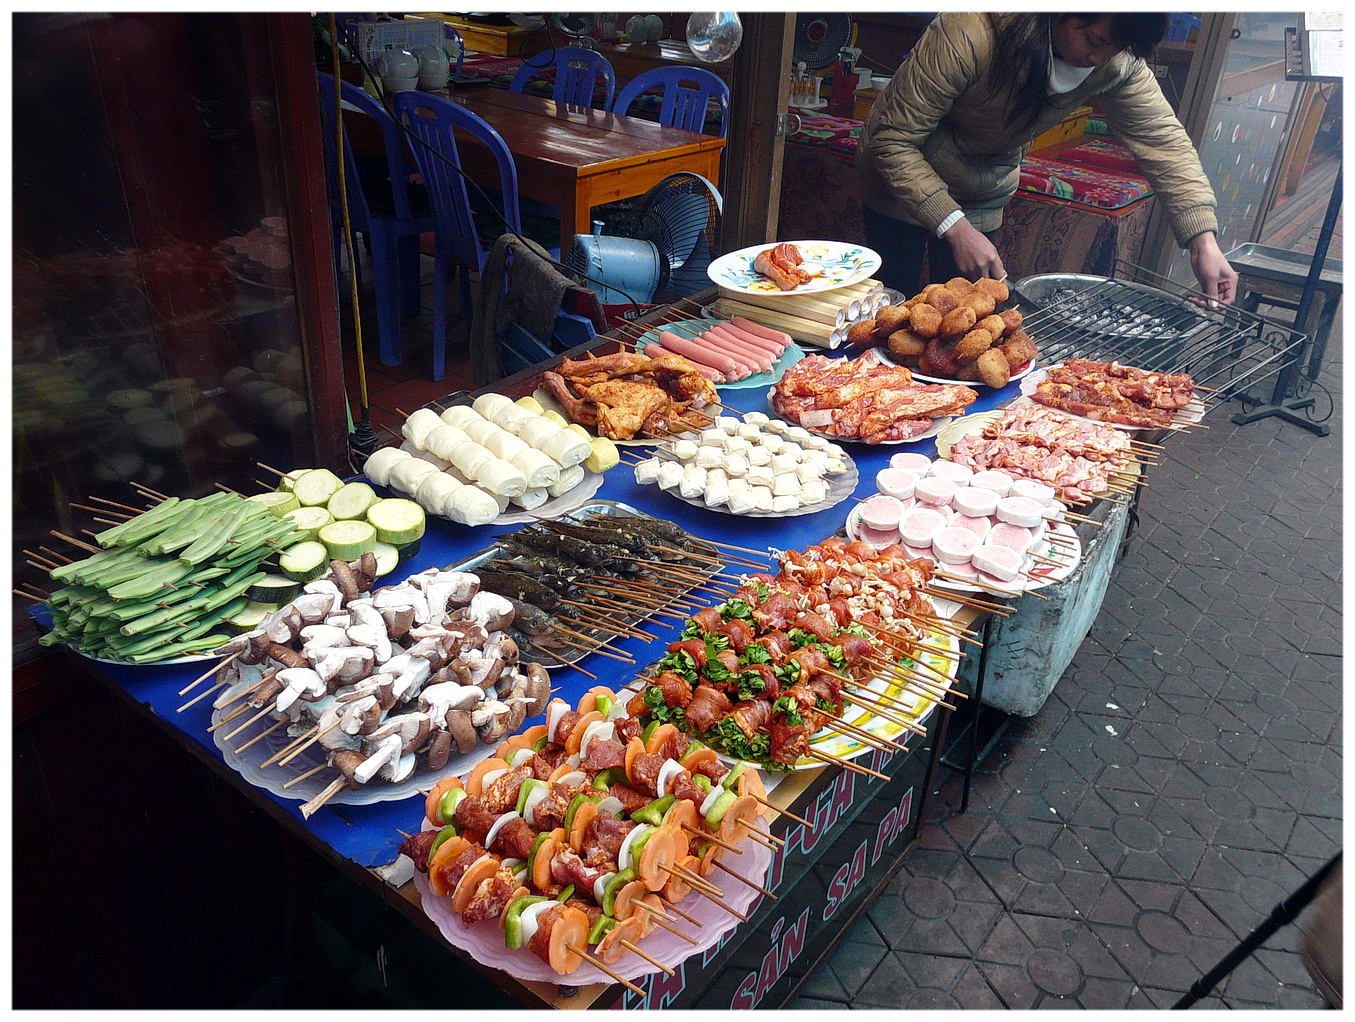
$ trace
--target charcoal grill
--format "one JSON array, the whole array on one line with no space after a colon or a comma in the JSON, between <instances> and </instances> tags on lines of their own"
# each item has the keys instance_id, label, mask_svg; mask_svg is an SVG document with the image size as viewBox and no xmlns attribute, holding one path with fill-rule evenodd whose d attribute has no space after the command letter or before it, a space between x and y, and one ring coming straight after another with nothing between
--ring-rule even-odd
<instances>
[{"instance_id":1,"label":"charcoal grill","mask_svg":"<svg viewBox=\"0 0 1355 1022\"><path fill-rule=\"evenodd\" d=\"M1036 274L1015 282L1015 288L1038 307L1023 306L1024 328L1039 348L1038 364L1051 366L1072 358L1117 362L1150 371L1190 374L1199 388L1196 397L1208 409L1239 397L1298 362L1308 341L1307 334L1232 306L1210 306L1207 297L1144 268L1119 261L1109 277L1067 273Z\"/></svg>"}]
</instances>

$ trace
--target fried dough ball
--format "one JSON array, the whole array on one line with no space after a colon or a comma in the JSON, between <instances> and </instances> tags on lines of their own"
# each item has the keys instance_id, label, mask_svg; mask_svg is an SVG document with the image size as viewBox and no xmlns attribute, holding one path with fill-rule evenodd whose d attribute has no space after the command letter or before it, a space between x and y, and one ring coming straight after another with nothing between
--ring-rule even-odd
<instances>
[{"instance_id":1,"label":"fried dough ball","mask_svg":"<svg viewBox=\"0 0 1355 1022\"><path fill-rule=\"evenodd\" d=\"M911 329L920 336L929 339L938 335L944 315L935 307L925 302L914 305L911 311Z\"/></svg>"},{"instance_id":2,"label":"fried dough ball","mask_svg":"<svg viewBox=\"0 0 1355 1022\"><path fill-rule=\"evenodd\" d=\"M963 296L971 293L974 289L974 284L967 277L961 276L956 276L945 282L945 287L954 293L958 296Z\"/></svg>"},{"instance_id":3,"label":"fried dough ball","mask_svg":"<svg viewBox=\"0 0 1355 1022\"><path fill-rule=\"evenodd\" d=\"M922 301L928 304L932 304L935 297L942 291L946 290L946 285L942 283L930 283L924 287L920 293L920 297Z\"/></svg>"},{"instance_id":4,"label":"fried dough ball","mask_svg":"<svg viewBox=\"0 0 1355 1022\"><path fill-rule=\"evenodd\" d=\"M928 345L928 341L908 328L903 328L890 333L886 345L891 355L897 358L916 358L922 355Z\"/></svg>"},{"instance_id":5,"label":"fried dough ball","mask_svg":"<svg viewBox=\"0 0 1355 1022\"><path fill-rule=\"evenodd\" d=\"M918 369L926 375L950 379L954 377L959 368L959 364L955 357L954 346L937 338L930 341L919 360Z\"/></svg>"},{"instance_id":6,"label":"fried dough ball","mask_svg":"<svg viewBox=\"0 0 1355 1022\"><path fill-rule=\"evenodd\" d=\"M877 338L876 320L872 318L859 321L851 326L848 331L846 340L849 345L860 348L868 348L876 346L879 342Z\"/></svg>"},{"instance_id":7,"label":"fried dough ball","mask_svg":"<svg viewBox=\"0 0 1355 1022\"><path fill-rule=\"evenodd\" d=\"M1000 315L992 314L981 318L974 328L985 330L991 335L995 343L1006 333L1006 323Z\"/></svg>"},{"instance_id":8,"label":"fried dough ball","mask_svg":"<svg viewBox=\"0 0 1355 1022\"><path fill-rule=\"evenodd\" d=\"M979 378L988 386L998 388L1005 386L1009 381L1011 369L1002 349L990 349L979 356L975 364Z\"/></svg>"},{"instance_id":9,"label":"fried dough ball","mask_svg":"<svg viewBox=\"0 0 1355 1022\"><path fill-rule=\"evenodd\" d=\"M996 304L992 296L978 291L974 291L961 298L959 306L973 309L976 315L980 320L993 313Z\"/></svg>"},{"instance_id":10,"label":"fried dough ball","mask_svg":"<svg viewBox=\"0 0 1355 1022\"><path fill-rule=\"evenodd\" d=\"M911 310L901 305L886 305L877 310L875 318L877 331L884 338L908 325L911 319Z\"/></svg>"},{"instance_id":11,"label":"fried dough ball","mask_svg":"<svg viewBox=\"0 0 1355 1022\"><path fill-rule=\"evenodd\" d=\"M1006 310L999 314L1004 324L1004 334L1010 335L1021 327L1024 319L1023 315L1019 309L1014 308Z\"/></svg>"},{"instance_id":12,"label":"fried dough ball","mask_svg":"<svg viewBox=\"0 0 1355 1022\"><path fill-rule=\"evenodd\" d=\"M945 314L939 328L938 335L948 337L956 337L965 333L972 329L979 318L973 309L964 306L960 306Z\"/></svg>"},{"instance_id":13,"label":"fried dough ball","mask_svg":"<svg viewBox=\"0 0 1355 1022\"><path fill-rule=\"evenodd\" d=\"M1003 343L1000 349L1003 353L1010 368L1016 368L1035 358L1038 353L1035 343L1025 331L1018 329Z\"/></svg>"},{"instance_id":14,"label":"fried dough ball","mask_svg":"<svg viewBox=\"0 0 1355 1022\"><path fill-rule=\"evenodd\" d=\"M996 280L992 278L982 278L974 284L975 290L989 295L993 298L995 303L999 304L1007 300L1011 295L1005 282Z\"/></svg>"},{"instance_id":15,"label":"fried dough ball","mask_svg":"<svg viewBox=\"0 0 1355 1022\"><path fill-rule=\"evenodd\" d=\"M930 304L944 315L949 313L959 306L960 296L943 286L933 294Z\"/></svg>"},{"instance_id":16,"label":"fried dough ball","mask_svg":"<svg viewBox=\"0 0 1355 1022\"><path fill-rule=\"evenodd\" d=\"M966 333L955 345L955 355L960 366L975 362L977 358L991 347L994 339L988 331L977 328Z\"/></svg>"},{"instance_id":17,"label":"fried dough ball","mask_svg":"<svg viewBox=\"0 0 1355 1022\"><path fill-rule=\"evenodd\" d=\"M972 362L968 364L961 365L956 374L955 379L967 383L971 383L979 381L979 373L977 362Z\"/></svg>"}]
</instances>

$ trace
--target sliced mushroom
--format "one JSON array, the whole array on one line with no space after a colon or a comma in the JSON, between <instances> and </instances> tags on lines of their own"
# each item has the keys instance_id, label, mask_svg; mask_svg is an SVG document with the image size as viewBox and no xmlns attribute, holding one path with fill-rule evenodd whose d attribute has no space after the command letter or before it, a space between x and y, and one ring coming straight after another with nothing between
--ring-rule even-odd
<instances>
[{"instance_id":1,"label":"sliced mushroom","mask_svg":"<svg viewBox=\"0 0 1355 1022\"><path fill-rule=\"evenodd\" d=\"M529 684L528 693L531 703L528 709L528 716L535 716L543 711L550 697L551 684L549 676L544 667L536 663L530 663L525 666Z\"/></svg>"},{"instance_id":2,"label":"sliced mushroom","mask_svg":"<svg viewBox=\"0 0 1355 1022\"><path fill-rule=\"evenodd\" d=\"M472 683L487 691L495 685L504 667L503 661L496 657L491 657L467 655L464 652L457 658L468 666Z\"/></svg>"},{"instance_id":3,"label":"sliced mushroom","mask_svg":"<svg viewBox=\"0 0 1355 1022\"><path fill-rule=\"evenodd\" d=\"M526 718L529 701L526 697L511 696L505 701L511 710L507 723L507 732L516 733Z\"/></svg>"},{"instance_id":4,"label":"sliced mushroom","mask_svg":"<svg viewBox=\"0 0 1355 1022\"><path fill-rule=\"evenodd\" d=\"M432 770L441 770L449 760L453 745L452 735L447 730L437 730L432 733L425 757L425 768Z\"/></svg>"},{"instance_id":5,"label":"sliced mushroom","mask_svg":"<svg viewBox=\"0 0 1355 1022\"><path fill-rule=\"evenodd\" d=\"M350 735L369 734L380 724L381 710L376 696L369 694L348 703L342 715L340 729Z\"/></svg>"},{"instance_id":6,"label":"sliced mushroom","mask_svg":"<svg viewBox=\"0 0 1355 1022\"><path fill-rule=\"evenodd\" d=\"M473 723L482 712L487 719L476 728L481 740L487 744L497 743L508 731L508 724L512 714L512 708L507 704L497 700L489 700L471 716Z\"/></svg>"},{"instance_id":7,"label":"sliced mushroom","mask_svg":"<svg viewBox=\"0 0 1355 1022\"><path fill-rule=\"evenodd\" d=\"M358 743L357 739L346 732L339 726L335 726L343 709L341 706L329 706L321 713L318 723L319 730L318 737L319 744L324 748L331 751L355 748Z\"/></svg>"},{"instance_id":8,"label":"sliced mushroom","mask_svg":"<svg viewBox=\"0 0 1355 1022\"><path fill-rule=\"evenodd\" d=\"M375 554L369 551L363 554L355 566L355 573L359 589L362 593L370 591L374 583L377 572L377 564Z\"/></svg>"},{"instance_id":9,"label":"sliced mushroom","mask_svg":"<svg viewBox=\"0 0 1355 1022\"><path fill-rule=\"evenodd\" d=\"M415 611L412 605L381 607L379 611L383 618L390 638L397 641L404 638L415 624Z\"/></svg>"},{"instance_id":10,"label":"sliced mushroom","mask_svg":"<svg viewBox=\"0 0 1355 1022\"><path fill-rule=\"evenodd\" d=\"M411 752L421 747L431 731L431 718L427 712L412 712L387 717L383 722L372 734L372 739L378 740L392 734L399 735L402 744L401 748L402 754Z\"/></svg>"},{"instance_id":11,"label":"sliced mushroom","mask_svg":"<svg viewBox=\"0 0 1355 1022\"><path fill-rule=\"evenodd\" d=\"M478 743L478 739L475 728L471 722L471 713L465 710L453 709L446 712L447 728L455 741L460 754L465 755L474 749Z\"/></svg>"},{"instance_id":12,"label":"sliced mushroom","mask_svg":"<svg viewBox=\"0 0 1355 1022\"><path fill-rule=\"evenodd\" d=\"M394 696L397 701L402 701L410 697L422 687L431 674L431 666L427 660L405 652L393 657L380 667L379 674L391 676Z\"/></svg>"},{"instance_id":13,"label":"sliced mushroom","mask_svg":"<svg viewBox=\"0 0 1355 1022\"><path fill-rule=\"evenodd\" d=\"M467 608L469 612L468 620L479 625L488 632L501 631L513 623L514 609L510 600L495 593L480 590L471 600Z\"/></svg>"},{"instance_id":14,"label":"sliced mushroom","mask_svg":"<svg viewBox=\"0 0 1355 1022\"><path fill-rule=\"evenodd\" d=\"M367 758L359 751L348 749L337 751L332 757L330 765L340 772L349 782L349 787L356 787L360 782L356 781L355 774Z\"/></svg>"},{"instance_id":15,"label":"sliced mushroom","mask_svg":"<svg viewBox=\"0 0 1355 1022\"><path fill-rule=\"evenodd\" d=\"M392 652L392 646L383 620L380 624L352 624L346 630L350 640L354 644L368 647L373 650L377 664L381 664L390 659Z\"/></svg>"},{"instance_id":16,"label":"sliced mushroom","mask_svg":"<svg viewBox=\"0 0 1355 1022\"><path fill-rule=\"evenodd\" d=\"M327 593L316 593L299 595L292 604L304 625L313 625L324 621L327 615L335 608L335 596Z\"/></svg>"},{"instance_id":17,"label":"sliced mushroom","mask_svg":"<svg viewBox=\"0 0 1355 1022\"><path fill-rule=\"evenodd\" d=\"M337 559L330 561L330 570L329 577L348 601L358 598L361 593L356 574L351 566L347 562Z\"/></svg>"},{"instance_id":18,"label":"sliced mushroom","mask_svg":"<svg viewBox=\"0 0 1355 1022\"><path fill-rule=\"evenodd\" d=\"M415 753L411 752L400 755L396 760L388 762L382 769L381 773L384 778L394 784L401 784L413 774L417 766L417 757Z\"/></svg>"},{"instance_id":19,"label":"sliced mushroom","mask_svg":"<svg viewBox=\"0 0 1355 1022\"><path fill-rule=\"evenodd\" d=\"M310 662L305 655L278 642L272 642L268 648L268 657L284 668L306 668L311 666Z\"/></svg>"}]
</instances>

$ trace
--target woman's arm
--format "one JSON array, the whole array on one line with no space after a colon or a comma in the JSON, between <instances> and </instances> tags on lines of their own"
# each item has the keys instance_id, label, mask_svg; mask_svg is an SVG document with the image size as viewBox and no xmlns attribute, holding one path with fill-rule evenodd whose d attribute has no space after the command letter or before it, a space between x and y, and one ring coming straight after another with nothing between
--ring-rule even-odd
<instances>
[{"instance_id":1,"label":"woman's arm","mask_svg":"<svg viewBox=\"0 0 1355 1022\"><path fill-rule=\"evenodd\" d=\"M1146 63L1135 57L1124 80L1097 98L1111 129L1129 149L1163 204L1178 243L1189 249L1192 268L1204 292L1226 304L1235 298L1237 275L1219 249L1216 234L1218 226L1215 195L1190 138L1171 109Z\"/></svg>"}]
</instances>

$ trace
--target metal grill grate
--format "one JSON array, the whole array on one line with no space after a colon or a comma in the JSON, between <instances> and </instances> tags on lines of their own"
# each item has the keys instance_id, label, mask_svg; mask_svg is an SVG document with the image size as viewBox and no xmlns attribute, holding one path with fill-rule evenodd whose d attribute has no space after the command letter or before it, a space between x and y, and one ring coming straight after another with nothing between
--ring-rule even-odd
<instances>
[{"instance_id":1,"label":"metal grill grate","mask_svg":"<svg viewBox=\"0 0 1355 1022\"><path fill-rule=\"evenodd\" d=\"M1118 362L1150 371L1189 373L1203 393L1196 395L1208 408L1229 401L1273 377L1301 355L1308 335L1232 306L1209 306L1207 298L1151 271L1126 263L1117 263L1111 277L1064 273L1033 275L1014 284L1037 308L1024 307L1024 327L1039 348L1038 364L1049 366L1071 358Z\"/></svg>"}]
</instances>

